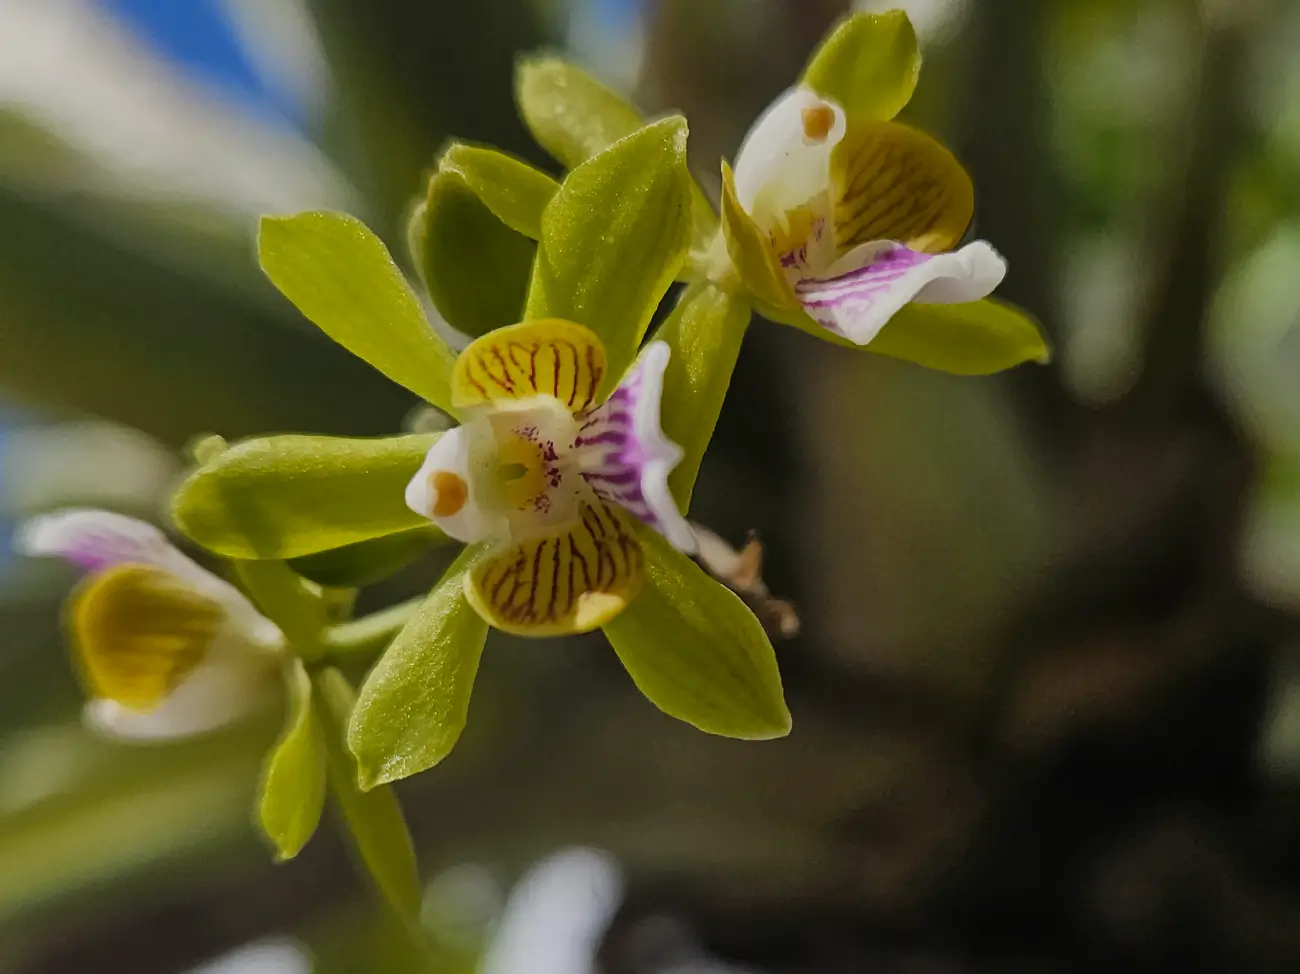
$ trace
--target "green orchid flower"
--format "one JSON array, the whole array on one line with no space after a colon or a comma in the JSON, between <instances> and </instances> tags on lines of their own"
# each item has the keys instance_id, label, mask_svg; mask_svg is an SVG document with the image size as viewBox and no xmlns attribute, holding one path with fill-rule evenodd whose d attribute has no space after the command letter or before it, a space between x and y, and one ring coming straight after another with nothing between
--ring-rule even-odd
<instances>
[{"instance_id":1,"label":"green orchid flower","mask_svg":"<svg viewBox=\"0 0 1300 974\"><path fill-rule=\"evenodd\" d=\"M637 686L659 708L710 733L755 740L783 736L791 726L773 650L760 623L738 597L689 558L696 541L682 514L711 429L692 428L701 388L720 405L730 374L709 376L682 343L643 342L653 315L683 266L694 238L692 184L685 165L686 121L672 117L634 129L590 156L553 187L537 180L503 192L500 174L523 166L488 150L455 147L442 157L441 176L412 220L412 251L434 296L473 293L445 282L457 258L442 236L473 211L464 188L487 210L511 215L502 225L536 233L535 254L515 324L488 329L458 355L429 323L415 294L379 239L352 217L321 212L263 220L259 246L263 269L282 292L326 334L461 423L447 432L367 441L282 435L233 445L194 473L174 498L174 520L192 539L231 557L304 560L422 530L426 541L465 543L465 549L377 662L361 689L347 738L367 788L429 768L450 753L467 719L471 690L489 627L536 638L602 629ZM748 307L723 297L724 318L748 317ZM495 306L452 301L477 313Z\"/></svg>"}]
</instances>

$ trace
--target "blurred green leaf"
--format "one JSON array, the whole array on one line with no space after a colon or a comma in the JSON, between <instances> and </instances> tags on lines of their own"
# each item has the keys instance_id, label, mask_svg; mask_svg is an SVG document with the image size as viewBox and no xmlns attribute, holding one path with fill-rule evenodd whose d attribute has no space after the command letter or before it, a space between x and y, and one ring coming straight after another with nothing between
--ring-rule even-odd
<instances>
[{"instance_id":1,"label":"blurred green leaf","mask_svg":"<svg viewBox=\"0 0 1300 974\"><path fill-rule=\"evenodd\" d=\"M464 579L482 553L482 548L466 548L393 642L365 680L348 734L348 745L358 759L364 788L404 778L436 765L451 752L464 727L476 672L487 634L487 624L464 597Z\"/></svg>"},{"instance_id":2,"label":"blurred green leaf","mask_svg":"<svg viewBox=\"0 0 1300 974\"><path fill-rule=\"evenodd\" d=\"M413 252L434 305L449 324L467 335L478 337L495 328L520 321L537 244L499 220L459 174L439 171L429 179L426 200L413 214L409 230Z\"/></svg>"},{"instance_id":3,"label":"blurred green leaf","mask_svg":"<svg viewBox=\"0 0 1300 974\"><path fill-rule=\"evenodd\" d=\"M338 588L359 588L373 584L389 577L420 558L433 546L451 541L434 526L427 524L392 534L293 559L287 564L298 574L322 586Z\"/></svg>"},{"instance_id":4,"label":"blurred green leaf","mask_svg":"<svg viewBox=\"0 0 1300 974\"><path fill-rule=\"evenodd\" d=\"M635 357L639 344L661 299L683 263L689 243L688 198L689 176L685 168L686 122L678 116L648 126L609 147L572 171L544 213L542 238L526 306L525 318L559 317L592 329L604 342L608 360L607 387L615 384Z\"/></svg>"},{"instance_id":5,"label":"blurred green leaf","mask_svg":"<svg viewBox=\"0 0 1300 974\"><path fill-rule=\"evenodd\" d=\"M455 355L427 321L419 301L382 243L361 221L342 213L310 212L287 217L263 217L258 242L260 264L269 278L300 311L330 337L394 381L445 410L450 410L449 378Z\"/></svg>"},{"instance_id":6,"label":"blurred green leaf","mask_svg":"<svg viewBox=\"0 0 1300 974\"><path fill-rule=\"evenodd\" d=\"M418 925L421 901L421 886L413 843L398 801L391 788L383 785L364 792L359 788L357 764L344 743L347 724L354 705L354 691L339 670L330 668L318 673L314 679L317 699L322 705L330 784L361 859L382 895L413 927Z\"/></svg>"},{"instance_id":7,"label":"blurred green leaf","mask_svg":"<svg viewBox=\"0 0 1300 974\"><path fill-rule=\"evenodd\" d=\"M802 82L821 95L838 103L852 121L891 120L910 100L919 76L921 60L914 31L906 13L900 9L878 14L859 13L846 18L832 32L814 54L806 68Z\"/></svg>"},{"instance_id":8,"label":"blurred green leaf","mask_svg":"<svg viewBox=\"0 0 1300 974\"><path fill-rule=\"evenodd\" d=\"M284 731L268 755L262 775L257 812L259 826L276 848L278 861L293 859L316 831L324 806L326 787L326 751L321 727L313 710L311 681L301 660L295 659L288 664L286 684L288 695L288 716Z\"/></svg>"},{"instance_id":9,"label":"blurred green leaf","mask_svg":"<svg viewBox=\"0 0 1300 974\"><path fill-rule=\"evenodd\" d=\"M740 599L654 531L646 529L639 534L646 558L646 583L627 608L604 627L606 635L640 691L661 710L709 733L741 739L770 739L787 735L791 725L774 651L760 623Z\"/></svg>"},{"instance_id":10,"label":"blurred green leaf","mask_svg":"<svg viewBox=\"0 0 1300 974\"><path fill-rule=\"evenodd\" d=\"M995 373L1026 362L1048 363L1051 358L1051 351L1041 330L1033 318L1020 309L994 298L987 298L980 301L960 304L908 304L893 317L867 348L873 352L912 362L926 367L961 375L982 375ZM830 333L819 329L824 337Z\"/></svg>"},{"instance_id":11,"label":"blurred green leaf","mask_svg":"<svg viewBox=\"0 0 1300 974\"><path fill-rule=\"evenodd\" d=\"M559 189L559 183L553 178L528 164L497 150L457 142L451 145L439 159L439 171L459 175L488 209L502 222L517 232L535 240L541 237L541 219L546 206Z\"/></svg>"},{"instance_id":12,"label":"blurred green leaf","mask_svg":"<svg viewBox=\"0 0 1300 974\"><path fill-rule=\"evenodd\" d=\"M666 435L683 449L684 456L668 479L680 509L688 510L693 487L727 393L732 374L752 312L745 299L706 283L689 286L682 294L674 310L654 336L667 342L672 350L664 377L661 421Z\"/></svg>"},{"instance_id":13,"label":"blurred green leaf","mask_svg":"<svg viewBox=\"0 0 1300 974\"><path fill-rule=\"evenodd\" d=\"M179 528L195 542L226 557L252 559L289 559L428 525L427 521L405 506L404 492L439 433L372 439L354 439L297 435L262 437L232 446L215 461L196 470L178 489L172 498L172 517Z\"/></svg>"},{"instance_id":14,"label":"blurred green leaf","mask_svg":"<svg viewBox=\"0 0 1300 974\"><path fill-rule=\"evenodd\" d=\"M727 254L736 275L755 301L776 308L793 309L798 307L796 298L780 266L767 237L741 205L736 195L733 173L728 163L722 162L722 228Z\"/></svg>"}]
</instances>

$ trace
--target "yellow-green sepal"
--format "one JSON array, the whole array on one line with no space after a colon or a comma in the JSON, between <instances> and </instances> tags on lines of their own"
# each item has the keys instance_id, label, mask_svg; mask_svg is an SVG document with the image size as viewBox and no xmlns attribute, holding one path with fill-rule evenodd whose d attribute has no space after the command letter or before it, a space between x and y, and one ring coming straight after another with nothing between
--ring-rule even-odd
<instances>
[{"instance_id":1,"label":"yellow-green sepal","mask_svg":"<svg viewBox=\"0 0 1300 974\"><path fill-rule=\"evenodd\" d=\"M921 58L913 26L904 10L893 10L882 13L858 13L846 17L830 33L811 58L804 72L802 83L820 95L841 105L850 121L876 121L892 119L908 103L916 86L921 66Z\"/></svg>"},{"instance_id":2,"label":"yellow-green sepal","mask_svg":"<svg viewBox=\"0 0 1300 974\"><path fill-rule=\"evenodd\" d=\"M413 929L418 928L422 890L413 843L397 798L390 787L384 785L363 791L359 784L357 763L345 745L346 727L355 704L355 694L347 680L338 670L330 668L316 674L313 681L316 699L321 711L327 757L328 781L360 859L382 896Z\"/></svg>"},{"instance_id":3,"label":"yellow-green sepal","mask_svg":"<svg viewBox=\"0 0 1300 974\"><path fill-rule=\"evenodd\" d=\"M404 491L439 434L414 434L397 437L362 439L299 435L270 436L237 443L191 474L172 496L172 518L180 530L197 543L225 557L248 559L291 559L427 525L428 521L405 506Z\"/></svg>"},{"instance_id":4,"label":"yellow-green sepal","mask_svg":"<svg viewBox=\"0 0 1300 974\"><path fill-rule=\"evenodd\" d=\"M654 338L667 342L672 351L664 374L660 421L667 437L681 447L684 455L669 476L669 484L680 510L687 511L698 472L720 414L752 312L744 297L704 281L686 287L673 311L656 332Z\"/></svg>"},{"instance_id":5,"label":"yellow-green sepal","mask_svg":"<svg viewBox=\"0 0 1300 974\"><path fill-rule=\"evenodd\" d=\"M642 114L624 98L571 63L551 55L525 57L517 64L515 91L520 115L538 143L567 168L574 168L604 149L641 128L646 122ZM697 245L707 242L717 230L718 219L700 186L692 179L690 188L693 235Z\"/></svg>"},{"instance_id":6,"label":"yellow-green sepal","mask_svg":"<svg viewBox=\"0 0 1300 974\"><path fill-rule=\"evenodd\" d=\"M501 221L459 173L438 171L429 178L425 199L414 209L407 228L409 247L433 303L448 325L475 338L495 329L520 320L537 244Z\"/></svg>"},{"instance_id":7,"label":"yellow-green sepal","mask_svg":"<svg viewBox=\"0 0 1300 974\"><path fill-rule=\"evenodd\" d=\"M429 323L414 292L378 237L360 221L343 213L308 212L286 217L263 217L260 225L258 251L261 268L280 291L310 320L335 341L388 377L442 409L450 412L449 380L455 354Z\"/></svg>"},{"instance_id":8,"label":"yellow-green sepal","mask_svg":"<svg viewBox=\"0 0 1300 974\"><path fill-rule=\"evenodd\" d=\"M645 557L645 581L640 592L624 610L603 628L613 647L640 691L661 710L706 732L727 737L756 740L784 737L792 727L775 654L762 625L742 601L654 531L646 528L639 533Z\"/></svg>"},{"instance_id":9,"label":"yellow-green sepal","mask_svg":"<svg viewBox=\"0 0 1300 974\"><path fill-rule=\"evenodd\" d=\"M451 752L466 723L471 692L487 634L488 625L468 601L464 592L465 580L484 553L482 546L466 549L395 638L365 680L347 734L348 745L358 762L361 786L369 788L413 775L437 764Z\"/></svg>"},{"instance_id":10,"label":"yellow-green sepal","mask_svg":"<svg viewBox=\"0 0 1300 974\"><path fill-rule=\"evenodd\" d=\"M722 217L721 230L730 267L721 276L723 285L731 284L725 279L733 275L757 306L789 311L800 311L797 298L782 269L767 236L740 203L737 197L732 170L727 163L722 162Z\"/></svg>"},{"instance_id":11,"label":"yellow-green sepal","mask_svg":"<svg viewBox=\"0 0 1300 974\"><path fill-rule=\"evenodd\" d=\"M660 300L682 267L690 242L689 201L690 178L686 168L686 119L675 116L648 125L611 145L571 171L543 214L542 233L525 311L525 319L558 318L577 323L595 332L605 346L607 365L606 388L613 386L633 360Z\"/></svg>"},{"instance_id":12,"label":"yellow-green sepal","mask_svg":"<svg viewBox=\"0 0 1300 974\"><path fill-rule=\"evenodd\" d=\"M867 346L858 345L826 329L801 310L794 313L760 307L759 312L775 322L791 325L838 346L872 352L957 375L989 375L1029 362L1048 364L1052 359L1052 350L1039 323L1025 311L999 298L986 298L979 301L959 304L906 304Z\"/></svg>"},{"instance_id":13,"label":"yellow-green sepal","mask_svg":"<svg viewBox=\"0 0 1300 974\"><path fill-rule=\"evenodd\" d=\"M559 181L520 160L494 149L454 141L444 152L438 162L439 172L457 174L499 220L515 231L533 240L539 239L541 234L541 218L546 206L559 189Z\"/></svg>"},{"instance_id":14,"label":"yellow-green sepal","mask_svg":"<svg viewBox=\"0 0 1300 974\"><path fill-rule=\"evenodd\" d=\"M256 811L256 820L261 830L272 843L278 861L293 859L315 833L322 814L326 793L326 749L319 717L314 711L311 680L301 660L293 659L286 663L287 718L283 732L267 756L261 775Z\"/></svg>"},{"instance_id":15,"label":"yellow-green sepal","mask_svg":"<svg viewBox=\"0 0 1300 974\"><path fill-rule=\"evenodd\" d=\"M938 370L960 375L989 375L1029 362L1045 364L1051 361L1051 349L1037 321L1022 309L996 298L986 298L976 302L957 304L909 304L897 313L866 348L870 351Z\"/></svg>"}]
</instances>

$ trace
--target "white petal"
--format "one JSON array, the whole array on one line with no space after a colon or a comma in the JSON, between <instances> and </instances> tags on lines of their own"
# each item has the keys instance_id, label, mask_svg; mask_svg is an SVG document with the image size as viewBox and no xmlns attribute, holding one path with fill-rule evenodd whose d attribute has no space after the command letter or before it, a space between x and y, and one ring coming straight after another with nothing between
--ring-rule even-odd
<instances>
[{"instance_id":1,"label":"white petal","mask_svg":"<svg viewBox=\"0 0 1300 974\"><path fill-rule=\"evenodd\" d=\"M171 543L157 527L141 520L99 509L68 509L32 518L18 527L14 543L15 550L30 556L57 557L91 573L126 564L149 565L163 569L196 591L218 601L227 611L233 624L250 642L270 648L282 644L282 636L277 628L262 616L239 590L192 560Z\"/></svg>"},{"instance_id":2,"label":"white petal","mask_svg":"<svg viewBox=\"0 0 1300 974\"><path fill-rule=\"evenodd\" d=\"M844 136L846 129L845 114L839 106L822 98L808 88L796 87L786 92L771 105L750 130L736 158L734 174L738 202L767 230L773 221L783 222L786 214L829 192L831 152ZM833 114L833 122L824 134L816 132L812 138L805 131L805 113L828 110Z\"/></svg>"},{"instance_id":3,"label":"white petal","mask_svg":"<svg viewBox=\"0 0 1300 974\"><path fill-rule=\"evenodd\" d=\"M212 647L203 662L152 711L140 712L125 708L113 700L95 699L88 702L83 711L83 719L87 726L106 737L127 741L163 741L202 734L231 724L269 705L276 699L275 660L267 655L257 655L231 639Z\"/></svg>"},{"instance_id":4,"label":"white petal","mask_svg":"<svg viewBox=\"0 0 1300 974\"><path fill-rule=\"evenodd\" d=\"M408 507L418 514L431 520L450 537L469 544L500 535L504 531L499 519L489 514L484 508L476 486L480 473L474 455L474 431L464 425L445 432L430 449L420 469L407 486L405 496ZM458 506L455 498L443 496L435 484L444 477L444 490L463 491L463 496ZM451 513L436 514L440 499L444 502L444 508L455 507Z\"/></svg>"},{"instance_id":5,"label":"white petal","mask_svg":"<svg viewBox=\"0 0 1300 974\"><path fill-rule=\"evenodd\" d=\"M886 241L861 245L835 263L825 277L801 279L794 288L807 313L826 328L860 345L867 345L899 310L909 303L963 303L979 300L993 291L1006 275L1006 261L985 241L976 241L954 252L934 255L919 253Z\"/></svg>"},{"instance_id":6,"label":"white petal","mask_svg":"<svg viewBox=\"0 0 1300 974\"><path fill-rule=\"evenodd\" d=\"M592 413L579 434L577 445L582 452L583 473L598 495L621 506L663 534L678 549L692 554L697 548L696 536L679 510L668 486L668 476L684 455L680 447L665 436L661 424L662 379L670 356L670 348L663 340L650 343L607 402Z\"/></svg>"}]
</instances>

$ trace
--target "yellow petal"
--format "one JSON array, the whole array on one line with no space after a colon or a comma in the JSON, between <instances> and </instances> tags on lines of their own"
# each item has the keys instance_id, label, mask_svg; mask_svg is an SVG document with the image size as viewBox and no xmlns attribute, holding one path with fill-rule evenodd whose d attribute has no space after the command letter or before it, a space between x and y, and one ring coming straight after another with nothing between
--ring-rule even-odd
<instances>
[{"instance_id":1,"label":"yellow petal","mask_svg":"<svg viewBox=\"0 0 1300 974\"><path fill-rule=\"evenodd\" d=\"M851 124L844 140L835 149L832 156L832 182L835 201L835 246L842 253L862 243L890 239L918 251L933 253L951 250L961 239L973 216L974 192L970 178L951 152L925 133L905 125L889 122Z\"/></svg>"},{"instance_id":2,"label":"yellow petal","mask_svg":"<svg viewBox=\"0 0 1300 974\"><path fill-rule=\"evenodd\" d=\"M92 575L72 599L69 612L75 647L91 694L140 712L153 709L197 666L212 643L226 616L220 604L193 591L159 568L142 565L123 565Z\"/></svg>"},{"instance_id":3,"label":"yellow petal","mask_svg":"<svg viewBox=\"0 0 1300 974\"><path fill-rule=\"evenodd\" d=\"M470 603L490 624L502 630L525 636L553 636L588 631L599 627L619 613L638 590L642 581L644 558L628 515L605 502L582 502L579 522L563 534L516 542L483 559L466 577L465 588Z\"/></svg>"},{"instance_id":4,"label":"yellow petal","mask_svg":"<svg viewBox=\"0 0 1300 974\"><path fill-rule=\"evenodd\" d=\"M605 350L599 338L586 327L560 319L540 319L494 330L472 342L456 360L452 381L454 406L462 408L494 401L524 399L541 394L554 396L575 414L593 404L606 368Z\"/></svg>"}]
</instances>

